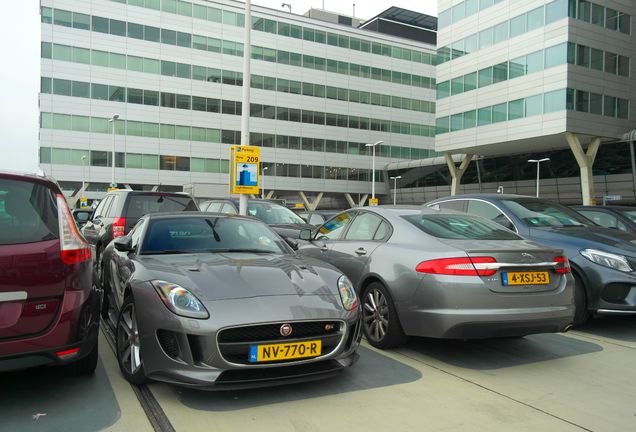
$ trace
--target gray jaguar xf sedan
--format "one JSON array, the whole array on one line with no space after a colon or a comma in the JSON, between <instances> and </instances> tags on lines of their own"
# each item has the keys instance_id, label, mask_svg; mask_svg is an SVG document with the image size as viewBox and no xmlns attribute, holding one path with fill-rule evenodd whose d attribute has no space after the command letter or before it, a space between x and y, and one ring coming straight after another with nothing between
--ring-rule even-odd
<instances>
[{"instance_id":1,"label":"gray jaguar xf sedan","mask_svg":"<svg viewBox=\"0 0 636 432\"><path fill-rule=\"evenodd\" d=\"M520 336L536 333L565 331L571 326L574 314L573 283L568 260L560 249L545 248L525 239L493 222L481 217L410 206L370 207L349 210L335 216L320 227L312 240L300 246L300 253L331 263L349 277L362 301L363 329L367 340L376 347L387 348L404 344L408 335L440 338L478 338Z\"/></svg>"},{"instance_id":2,"label":"gray jaguar xf sedan","mask_svg":"<svg viewBox=\"0 0 636 432\"><path fill-rule=\"evenodd\" d=\"M146 214L127 235L116 239L106 248L103 258L105 299L104 314L116 328L116 350L121 371L127 380L135 384L151 379L204 389L236 389L320 379L340 372L355 363L361 335L360 306L351 282L337 269L320 261L295 254L289 246L264 223L250 218L209 213Z\"/></svg>"}]
</instances>

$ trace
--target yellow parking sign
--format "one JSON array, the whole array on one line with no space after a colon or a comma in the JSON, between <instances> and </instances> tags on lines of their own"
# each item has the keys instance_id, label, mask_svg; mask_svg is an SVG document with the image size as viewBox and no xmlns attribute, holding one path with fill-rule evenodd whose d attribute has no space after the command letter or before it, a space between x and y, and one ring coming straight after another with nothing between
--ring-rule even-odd
<instances>
[{"instance_id":1,"label":"yellow parking sign","mask_svg":"<svg viewBox=\"0 0 636 432\"><path fill-rule=\"evenodd\" d=\"M260 147L235 145L230 147L230 193L235 194L259 194L260 172Z\"/></svg>"},{"instance_id":2,"label":"yellow parking sign","mask_svg":"<svg viewBox=\"0 0 636 432\"><path fill-rule=\"evenodd\" d=\"M377 198L370 198L369 201L369 206L377 206L379 203L379 199Z\"/></svg>"}]
</instances>

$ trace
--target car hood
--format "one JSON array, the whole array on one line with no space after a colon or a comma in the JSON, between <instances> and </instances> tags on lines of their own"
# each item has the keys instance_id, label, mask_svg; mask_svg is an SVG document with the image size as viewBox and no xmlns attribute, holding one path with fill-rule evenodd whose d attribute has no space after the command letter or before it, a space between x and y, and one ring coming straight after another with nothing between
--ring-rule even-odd
<instances>
[{"instance_id":1,"label":"car hood","mask_svg":"<svg viewBox=\"0 0 636 432\"><path fill-rule=\"evenodd\" d=\"M189 290L201 300L209 301L267 296L292 295L300 297L310 295L337 295L337 280L341 272L317 260L291 255L258 254L250 253L206 253L158 256L141 256L138 260L141 268L137 269L137 279L150 280L162 280L180 285Z\"/></svg>"},{"instance_id":2,"label":"car hood","mask_svg":"<svg viewBox=\"0 0 636 432\"><path fill-rule=\"evenodd\" d=\"M636 235L612 229L592 226L586 226L584 227L552 227L532 228L529 237L537 242L553 246L566 248L568 246L572 248L592 248L614 253L625 254L632 256L636 256Z\"/></svg>"}]
</instances>

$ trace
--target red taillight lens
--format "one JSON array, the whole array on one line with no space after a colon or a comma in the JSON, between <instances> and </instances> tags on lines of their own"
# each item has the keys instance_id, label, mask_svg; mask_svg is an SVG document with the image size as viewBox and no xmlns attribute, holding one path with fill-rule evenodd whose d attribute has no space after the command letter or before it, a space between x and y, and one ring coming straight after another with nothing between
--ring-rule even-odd
<instances>
[{"instance_id":1,"label":"red taillight lens","mask_svg":"<svg viewBox=\"0 0 636 432\"><path fill-rule=\"evenodd\" d=\"M124 218L118 218L116 219L115 219L112 225L112 237L115 238L120 237L125 235L126 219Z\"/></svg>"},{"instance_id":2,"label":"red taillight lens","mask_svg":"<svg viewBox=\"0 0 636 432\"><path fill-rule=\"evenodd\" d=\"M74 348L68 350L56 352L56 356L61 359L67 359L75 356L79 353L80 349L81 348Z\"/></svg>"},{"instance_id":3,"label":"red taillight lens","mask_svg":"<svg viewBox=\"0 0 636 432\"><path fill-rule=\"evenodd\" d=\"M91 259L91 254L89 246L87 242L79 232L68 207L66 200L63 195L59 194L55 197L57 198L58 215L60 242L60 254L62 262L69 265L85 261Z\"/></svg>"},{"instance_id":4,"label":"red taillight lens","mask_svg":"<svg viewBox=\"0 0 636 432\"><path fill-rule=\"evenodd\" d=\"M456 258L447 258L425 261L419 264L416 268L417 272L432 274L470 276L491 276L497 273L497 268L490 268L489 264L496 263L495 259L491 257L460 257Z\"/></svg>"},{"instance_id":5,"label":"red taillight lens","mask_svg":"<svg viewBox=\"0 0 636 432\"><path fill-rule=\"evenodd\" d=\"M558 264L555 268L555 272L560 274L564 274L571 273L571 268L569 264L569 260L564 256L557 256L559 257L555 257L553 261Z\"/></svg>"}]
</instances>

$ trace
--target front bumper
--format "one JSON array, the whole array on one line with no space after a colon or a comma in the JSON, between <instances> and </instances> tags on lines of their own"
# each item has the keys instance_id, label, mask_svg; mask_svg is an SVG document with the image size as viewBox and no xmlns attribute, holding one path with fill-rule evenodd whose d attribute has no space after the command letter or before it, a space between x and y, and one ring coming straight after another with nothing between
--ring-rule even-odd
<instances>
[{"instance_id":1,"label":"front bumper","mask_svg":"<svg viewBox=\"0 0 636 432\"><path fill-rule=\"evenodd\" d=\"M586 288L588 300L588 309L598 314L602 314L607 315L612 314L621 315L636 314L636 273L626 273L616 270L604 267L593 263L583 263L587 265L579 273L583 279Z\"/></svg>"},{"instance_id":2,"label":"front bumper","mask_svg":"<svg viewBox=\"0 0 636 432\"><path fill-rule=\"evenodd\" d=\"M360 310L350 312L334 307L333 297L325 296L275 296L205 302L212 318L205 320L198 320L177 316L168 310L154 291L141 288L134 292L143 362L146 376L151 379L204 390L223 390L262 387L315 380L336 375L355 363L358 357L356 351L361 340ZM311 321L338 321L343 323L344 330L337 348L316 358L297 360L281 363L238 364L225 358L217 341L217 335L220 331L231 327L272 323L294 323ZM270 341L261 340L257 343L285 342L281 340Z\"/></svg>"}]
</instances>

